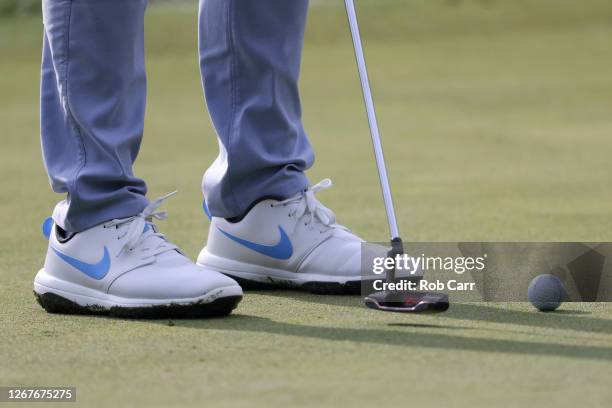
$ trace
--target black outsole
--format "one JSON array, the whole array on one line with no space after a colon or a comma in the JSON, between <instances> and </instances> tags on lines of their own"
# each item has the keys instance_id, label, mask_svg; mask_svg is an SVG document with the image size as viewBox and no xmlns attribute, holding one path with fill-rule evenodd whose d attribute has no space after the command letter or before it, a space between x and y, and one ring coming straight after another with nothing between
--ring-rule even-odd
<instances>
[{"instance_id":1,"label":"black outsole","mask_svg":"<svg viewBox=\"0 0 612 408\"><path fill-rule=\"evenodd\" d=\"M343 284L336 282L308 282L300 285L287 281L281 281L272 283L253 281L231 275L226 275L237 281L244 291L269 291L290 289L295 290L299 290L321 295L357 295L361 294L362 281L349 281Z\"/></svg>"},{"instance_id":2,"label":"black outsole","mask_svg":"<svg viewBox=\"0 0 612 408\"><path fill-rule=\"evenodd\" d=\"M107 316L124 318L141 319L184 318L211 318L229 315L236 307L241 300L243 296L230 296L217 299L209 303L194 303L185 305L173 304L160 306L127 308L125 307L113 307L106 309L96 305L86 306L82 306L59 295L52 293L39 294L34 292L37 301L47 312L57 314L102 315Z\"/></svg>"}]
</instances>

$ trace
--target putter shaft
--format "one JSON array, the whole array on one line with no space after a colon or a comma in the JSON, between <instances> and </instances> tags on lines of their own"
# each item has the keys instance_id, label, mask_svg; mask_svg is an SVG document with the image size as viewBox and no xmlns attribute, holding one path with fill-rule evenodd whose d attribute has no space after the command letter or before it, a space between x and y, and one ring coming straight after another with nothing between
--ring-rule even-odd
<instances>
[{"instance_id":1,"label":"putter shaft","mask_svg":"<svg viewBox=\"0 0 612 408\"><path fill-rule=\"evenodd\" d=\"M385 161L380 136L378 123L370 87L366 63L363 51L355 8L353 0L345 0L345 4L354 48L361 84L370 130L383 196L390 232L392 240L399 239L400 235L397 223L393 201L387 173Z\"/></svg>"}]
</instances>

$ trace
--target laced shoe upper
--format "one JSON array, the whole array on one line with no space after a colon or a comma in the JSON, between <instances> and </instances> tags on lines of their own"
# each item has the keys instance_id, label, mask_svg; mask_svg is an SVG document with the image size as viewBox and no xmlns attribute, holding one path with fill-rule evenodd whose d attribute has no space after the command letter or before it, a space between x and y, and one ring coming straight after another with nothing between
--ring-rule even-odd
<instances>
[{"instance_id":1,"label":"laced shoe upper","mask_svg":"<svg viewBox=\"0 0 612 408\"><path fill-rule=\"evenodd\" d=\"M177 246L168 241L162 233L158 232L153 220L162 220L167 218L167 212L156 211L158 207L174 192L151 202L141 213L130 217L112 220L79 233L66 242L59 242L55 233L50 234L49 245L44 267L46 284L53 285L54 280L65 282L127 299L133 298L144 299L179 299L197 297L215 288L237 285L235 281L219 273L197 266L180 251ZM91 273L94 267L96 273Z\"/></svg>"},{"instance_id":2,"label":"laced shoe upper","mask_svg":"<svg viewBox=\"0 0 612 408\"><path fill-rule=\"evenodd\" d=\"M167 241L165 237L162 233L157 232L156 226L153 223L153 219L166 220L168 215L166 211L156 211L159 206L168 198L177 193L175 191L153 201L140 213L134 216L122 219L118 219L112 220L103 224L103 228L110 228L115 227L119 233L118 239L124 243L117 255L118 257L126 252L135 252L141 255L145 258L162 254L169 251L179 251L177 246Z\"/></svg>"},{"instance_id":3,"label":"laced shoe upper","mask_svg":"<svg viewBox=\"0 0 612 408\"><path fill-rule=\"evenodd\" d=\"M284 271L356 276L360 275L360 252L362 240L345 227L337 223L334 212L326 207L317 199L316 194L332 186L331 180L326 179L298 194L283 201L265 200L257 204L240 222L234 223L213 216L207 246L198 259L199 264L222 267L221 263L216 263L212 260L225 259L247 264L279 269ZM292 251L269 251L265 248L277 250L282 245Z\"/></svg>"}]
</instances>

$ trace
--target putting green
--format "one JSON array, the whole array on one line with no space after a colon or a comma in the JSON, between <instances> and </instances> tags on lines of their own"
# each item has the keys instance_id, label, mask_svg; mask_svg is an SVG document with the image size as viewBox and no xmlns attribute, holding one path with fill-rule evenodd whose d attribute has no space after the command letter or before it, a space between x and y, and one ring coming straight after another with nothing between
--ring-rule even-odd
<instances>
[{"instance_id":1,"label":"putting green","mask_svg":"<svg viewBox=\"0 0 612 408\"><path fill-rule=\"evenodd\" d=\"M132 321L80 316L47 315L34 301L31 281L44 259L45 244L39 226L60 196L50 193L38 147L38 73L41 31L39 18L0 19L0 174L3 204L0 213L0 385L76 385L78 404L90 406L128 405L255 406L421 405L476 406L612 406L612 306L608 304L566 304L556 313L540 314L526 304L454 304L446 315L416 316L386 314L366 309L357 297L325 297L281 291L249 293L231 318L214 320ZM564 241L612 241L612 75L612 3L607 1L539 0L508 2L486 1L376 1L358 2L364 39L402 231L407 239L422 241ZM147 22L149 97L145 141L135 171L147 180L153 197L178 189L180 194L167 203L170 219L160 223L162 230L194 257L205 241L208 222L201 212L200 175L217 154L214 133L202 103L197 64L195 2L186 8L151 8ZM310 176L313 182L331 176L336 186L320 198L338 213L339 220L370 241L386 240L386 225L342 2L312 2L301 83L305 123L318 157Z\"/></svg>"}]
</instances>

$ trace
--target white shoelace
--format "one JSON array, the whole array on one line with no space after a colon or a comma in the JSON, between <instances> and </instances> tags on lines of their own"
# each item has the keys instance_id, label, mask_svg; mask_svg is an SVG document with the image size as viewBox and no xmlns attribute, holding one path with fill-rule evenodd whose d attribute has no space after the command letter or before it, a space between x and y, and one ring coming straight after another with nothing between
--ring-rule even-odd
<instances>
[{"instance_id":1,"label":"white shoelace","mask_svg":"<svg viewBox=\"0 0 612 408\"><path fill-rule=\"evenodd\" d=\"M126 240L118 256L127 251L133 251L138 249L146 253L147 256L154 256L169 251L178 249L175 245L167 242L163 234L156 232L151 225L151 233L145 234L144 231L147 223L151 223L154 219L161 220L165 220L168 215L166 211L156 211L159 206L168 198L177 193L174 191L149 203L142 212L134 216L122 219L115 219L104 224L104 228L117 227L123 225L127 225L127 230L120 238ZM145 242L149 242L152 246L144 246ZM159 239L152 240L155 237Z\"/></svg>"},{"instance_id":2,"label":"white shoelace","mask_svg":"<svg viewBox=\"0 0 612 408\"><path fill-rule=\"evenodd\" d=\"M338 228L347 229L335 223L336 219L335 215L332 210L324 206L321 202L316 199L315 194L332 186L332 181L329 179L325 179L320 182L312 186L307 190L297 195L282 201L271 204L273 207L294 205L293 209L290 211L289 215L298 219L304 216L308 216L307 226L311 226L316 219L319 223L328 228Z\"/></svg>"}]
</instances>

